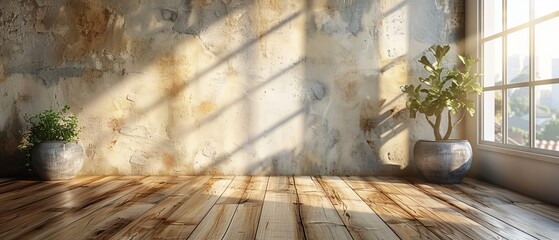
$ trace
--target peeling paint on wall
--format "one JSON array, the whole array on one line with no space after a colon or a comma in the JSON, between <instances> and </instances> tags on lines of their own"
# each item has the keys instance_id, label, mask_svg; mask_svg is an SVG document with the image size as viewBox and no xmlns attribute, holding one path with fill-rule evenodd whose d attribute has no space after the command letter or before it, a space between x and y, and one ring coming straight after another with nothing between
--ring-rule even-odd
<instances>
[{"instance_id":1,"label":"peeling paint on wall","mask_svg":"<svg viewBox=\"0 0 559 240\"><path fill-rule=\"evenodd\" d=\"M463 1L382 0L378 1L354 0L281 1L277 0L242 1L238 0L107 1L103 0L38 1L4 1L0 11L0 107L7 110L0 117L0 176L20 174L23 169L21 158L16 150L24 116L69 103L83 126L81 139L86 149L86 161L80 174L157 174L166 175L189 174L348 174L352 175L409 173L413 165L409 156L414 140L430 137L431 132L421 119L409 119L405 110L405 100L398 87L416 80L424 71L415 61L433 44L444 43L457 45L463 35Z\"/></svg>"}]
</instances>

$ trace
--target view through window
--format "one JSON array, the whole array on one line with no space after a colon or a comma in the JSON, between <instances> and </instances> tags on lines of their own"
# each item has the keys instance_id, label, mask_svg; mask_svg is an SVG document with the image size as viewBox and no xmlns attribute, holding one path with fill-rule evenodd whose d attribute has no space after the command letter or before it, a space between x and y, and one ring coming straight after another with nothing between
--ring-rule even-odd
<instances>
[{"instance_id":1,"label":"view through window","mask_svg":"<svg viewBox=\"0 0 559 240\"><path fill-rule=\"evenodd\" d=\"M554 154L559 153L559 0L482 0L482 32L481 36L483 84L481 124L481 142L486 144L504 146L511 148L524 149L530 148L544 150Z\"/></svg>"}]
</instances>

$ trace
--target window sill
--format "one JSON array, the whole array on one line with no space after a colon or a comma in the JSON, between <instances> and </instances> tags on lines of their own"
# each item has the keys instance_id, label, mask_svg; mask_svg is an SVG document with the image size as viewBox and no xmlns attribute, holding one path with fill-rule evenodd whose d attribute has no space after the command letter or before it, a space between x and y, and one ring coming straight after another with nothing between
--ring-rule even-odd
<instances>
[{"instance_id":1,"label":"window sill","mask_svg":"<svg viewBox=\"0 0 559 240\"><path fill-rule=\"evenodd\" d=\"M513 156L526 158L527 159L545 162L556 164L559 164L559 156L555 156L534 152L532 152L514 149L507 148L480 143L477 147L479 149L493 152L500 153ZM533 149L537 151L539 149Z\"/></svg>"}]
</instances>

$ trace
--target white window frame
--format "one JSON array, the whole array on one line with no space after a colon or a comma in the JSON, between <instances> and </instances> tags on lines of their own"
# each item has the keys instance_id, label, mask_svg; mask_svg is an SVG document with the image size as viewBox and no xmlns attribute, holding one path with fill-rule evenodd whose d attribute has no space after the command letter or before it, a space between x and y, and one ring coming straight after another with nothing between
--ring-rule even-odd
<instances>
[{"instance_id":1,"label":"white window frame","mask_svg":"<svg viewBox=\"0 0 559 240\"><path fill-rule=\"evenodd\" d=\"M480 31L477 34L477 56L480 56L480 62L478 68L484 73L483 65L483 52L484 43L502 37L502 67L501 71L503 78L502 84L488 87L484 87L483 92L490 91L501 91L502 98L501 111L503 116L502 121L502 142L487 141L483 139L484 123L484 108L483 95L478 98L478 117L477 122L479 127L477 136L478 148L488 150L551 162L559 163L559 151L535 148L536 132L535 121L536 115L535 90L536 86L551 84L559 84L559 78L544 80L535 80L535 73L534 69L535 63L534 29L537 24L554 18L559 16L559 10L534 19L534 0L526 0L530 2L530 20L526 23L507 29L506 23L506 16L507 0L502 0L502 30L490 36L484 37L483 27L484 8L484 0L478 0L477 5L477 27ZM507 144L508 133L507 118L507 90L521 87L529 87L529 105L530 117L529 121L530 139L530 147ZM507 35L524 29L528 29L529 33L529 78L527 82L515 83L511 84L507 83ZM484 86L482 77L482 85Z\"/></svg>"}]
</instances>

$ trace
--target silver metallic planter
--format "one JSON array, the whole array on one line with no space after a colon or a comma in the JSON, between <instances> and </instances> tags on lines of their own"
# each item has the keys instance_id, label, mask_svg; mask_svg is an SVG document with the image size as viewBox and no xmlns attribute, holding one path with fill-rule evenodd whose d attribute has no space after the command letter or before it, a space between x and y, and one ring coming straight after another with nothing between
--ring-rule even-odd
<instances>
[{"instance_id":1,"label":"silver metallic planter","mask_svg":"<svg viewBox=\"0 0 559 240\"><path fill-rule=\"evenodd\" d=\"M472 149L470 143L466 140L442 140L436 141L418 140L414 147L414 160L417 166L427 181L435 183L449 183L447 184L459 183L470 169L472 161Z\"/></svg>"},{"instance_id":2,"label":"silver metallic planter","mask_svg":"<svg viewBox=\"0 0 559 240\"><path fill-rule=\"evenodd\" d=\"M71 179L75 177L78 171L82 168L85 154L82 144L78 142L71 142L71 143L59 141L50 141L41 143L34 148L31 156L34 168L40 178L44 180L62 180Z\"/></svg>"}]
</instances>

